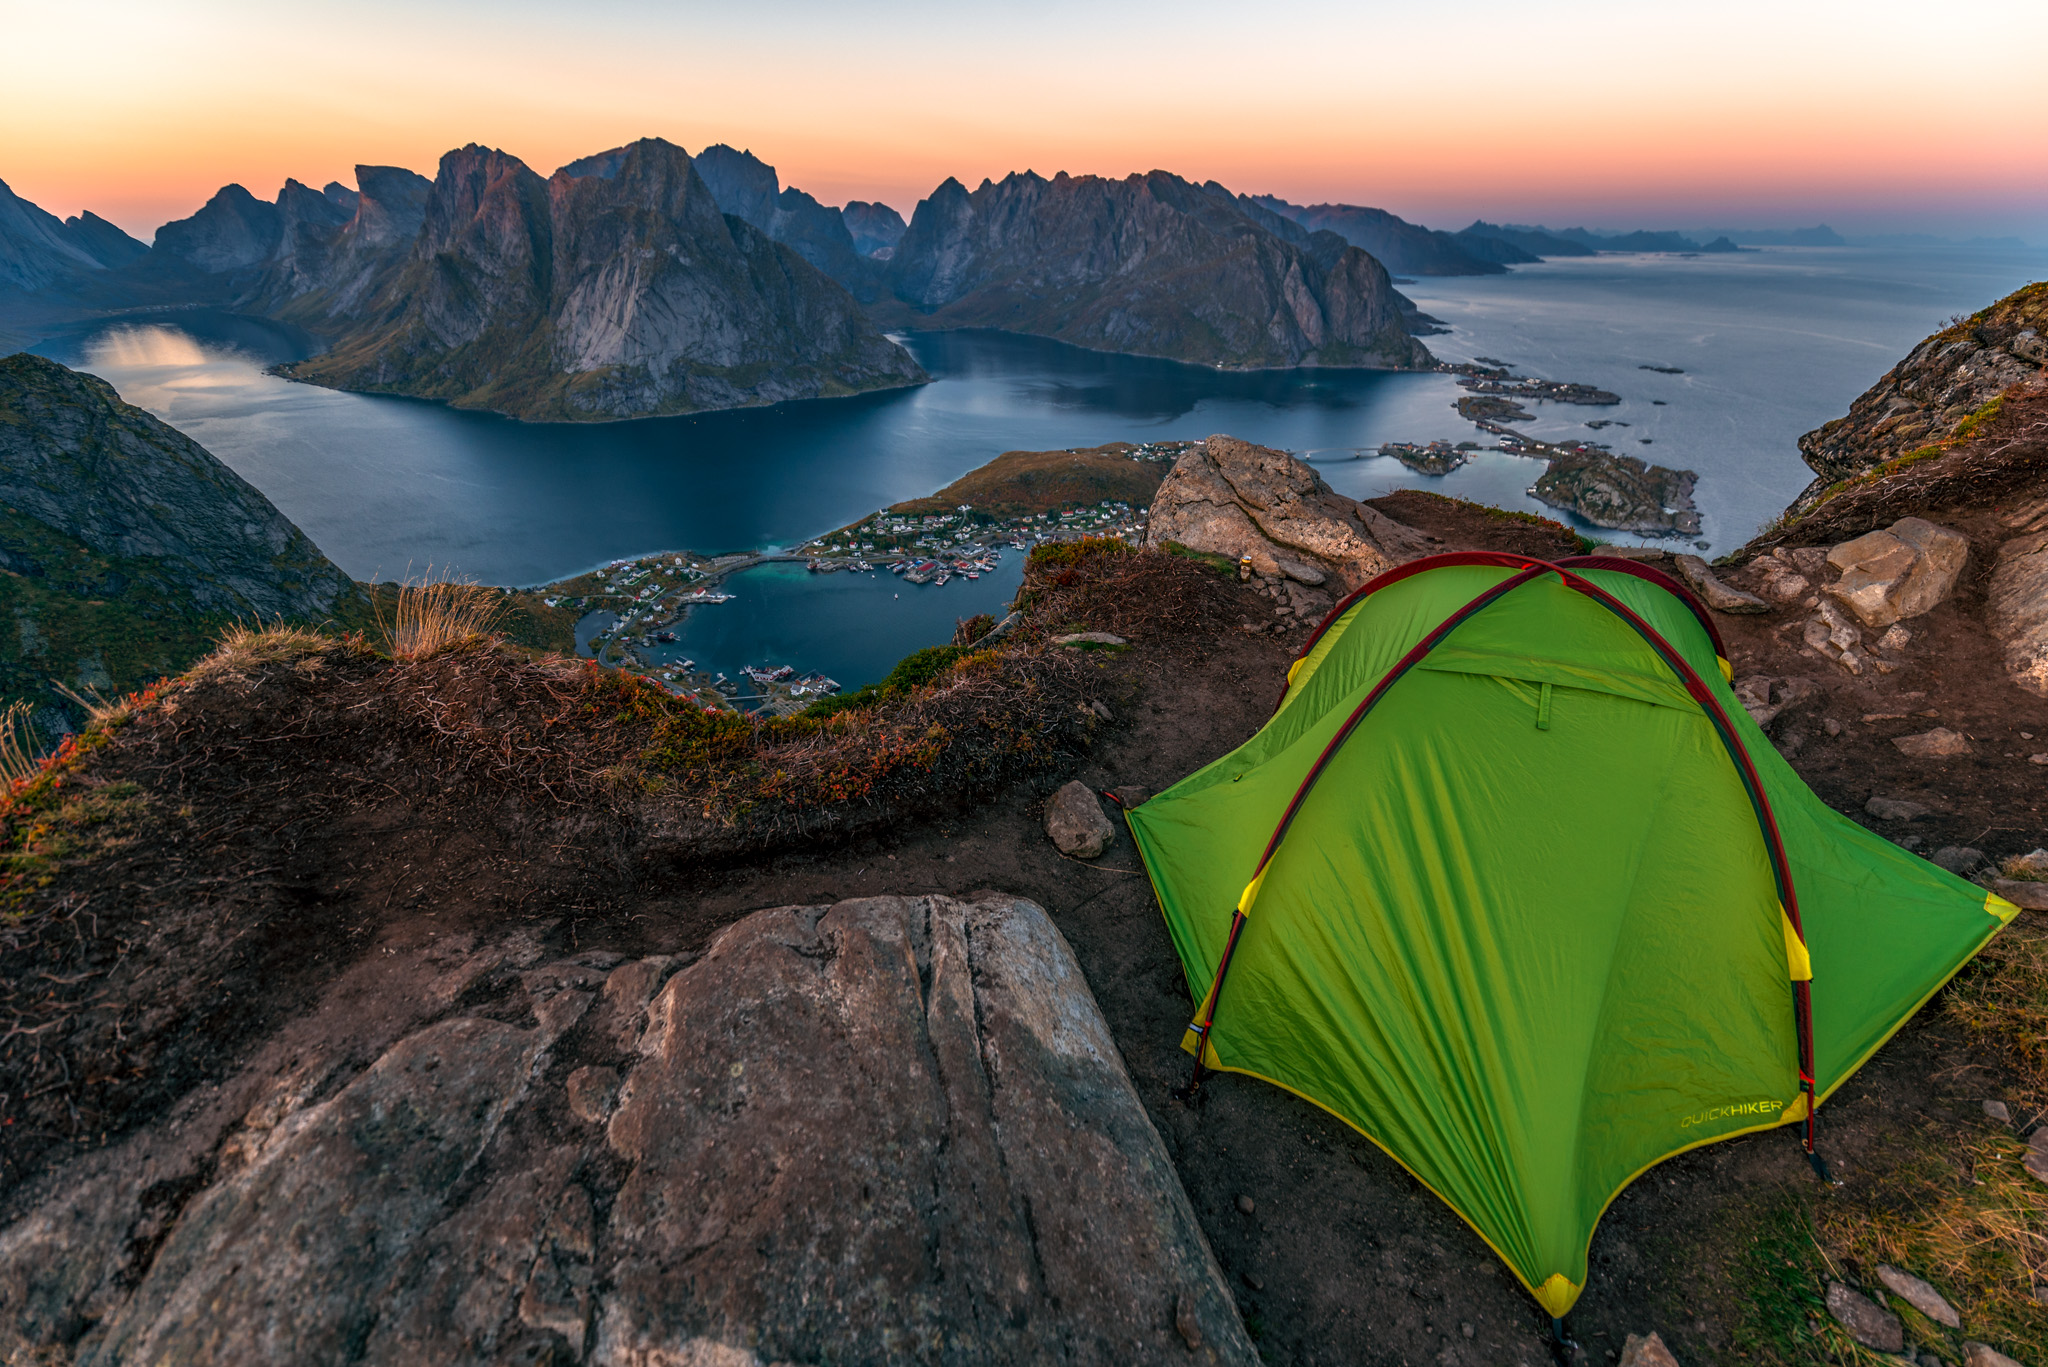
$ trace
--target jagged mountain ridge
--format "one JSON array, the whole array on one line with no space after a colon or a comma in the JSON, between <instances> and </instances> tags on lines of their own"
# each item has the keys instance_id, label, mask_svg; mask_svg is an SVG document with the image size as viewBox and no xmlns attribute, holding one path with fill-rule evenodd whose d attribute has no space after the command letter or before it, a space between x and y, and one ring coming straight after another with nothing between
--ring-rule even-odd
<instances>
[{"instance_id":1,"label":"jagged mountain ridge","mask_svg":"<svg viewBox=\"0 0 2048 1367\"><path fill-rule=\"evenodd\" d=\"M843 214L795 187L781 187L777 170L749 152L716 143L697 154L693 161L723 211L740 217L792 250L865 302L872 302L881 291L882 273L866 252L859 249Z\"/></svg>"},{"instance_id":2,"label":"jagged mountain ridge","mask_svg":"<svg viewBox=\"0 0 2048 1367\"><path fill-rule=\"evenodd\" d=\"M661 139L647 139L567 165L546 181L510 154L473 145L444 156L406 263L379 292L367 323L344 335L330 353L288 368L294 376L335 387L436 398L538 420L619 418L826 396L922 382L927 377L906 352L880 335L845 291L743 218L723 213L688 154Z\"/></svg>"},{"instance_id":3,"label":"jagged mountain ridge","mask_svg":"<svg viewBox=\"0 0 2048 1367\"><path fill-rule=\"evenodd\" d=\"M1200 185L1157 171L1120 180L1016 173L971 192L951 177L919 204L889 263L889 288L909 319L921 326L1002 328L1092 347L1230 367L1333 365L1402 368L1431 364L1429 353L1402 326L1405 304L1379 262L1332 233L1311 233L1215 183Z\"/></svg>"},{"instance_id":4,"label":"jagged mountain ridge","mask_svg":"<svg viewBox=\"0 0 2048 1367\"><path fill-rule=\"evenodd\" d=\"M1458 236L1412 224L1385 210L1348 204L1296 205L1272 195L1254 196L1254 202L1312 231L1332 231L1379 260L1392 272L1429 276L1448 276L1504 273L1507 265L1538 259L1500 242L1477 249Z\"/></svg>"},{"instance_id":5,"label":"jagged mountain ridge","mask_svg":"<svg viewBox=\"0 0 2048 1367\"><path fill-rule=\"evenodd\" d=\"M147 247L91 211L62 220L15 194L4 182L0 182L0 288L31 293L84 276L123 267L148 251Z\"/></svg>"}]
</instances>

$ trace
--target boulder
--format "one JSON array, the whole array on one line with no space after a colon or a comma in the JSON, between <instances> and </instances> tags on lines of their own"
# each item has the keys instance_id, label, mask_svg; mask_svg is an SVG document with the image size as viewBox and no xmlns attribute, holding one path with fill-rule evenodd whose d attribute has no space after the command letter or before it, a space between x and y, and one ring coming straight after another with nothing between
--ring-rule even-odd
<instances>
[{"instance_id":1,"label":"boulder","mask_svg":"<svg viewBox=\"0 0 2048 1367\"><path fill-rule=\"evenodd\" d=\"M1897 1316L1881 1308L1870 1299L1838 1281L1830 1281L1826 1294L1826 1306L1830 1314L1858 1342L1876 1351L1897 1354L1904 1348L1903 1328Z\"/></svg>"},{"instance_id":2,"label":"boulder","mask_svg":"<svg viewBox=\"0 0 2048 1367\"><path fill-rule=\"evenodd\" d=\"M1697 592L1708 607L1718 611L1742 614L1771 612L1771 605L1762 598L1727 585L1716 576L1703 558L1696 555L1682 554L1674 558L1683 579Z\"/></svg>"},{"instance_id":3,"label":"boulder","mask_svg":"<svg viewBox=\"0 0 2048 1367\"><path fill-rule=\"evenodd\" d=\"M1893 743L1903 754L1915 758L1946 758L1970 754L1971 750L1967 737L1948 728L1938 727L1927 732L1894 738Z\"/></svg>"},{"instance_id":4,"label":"boulder","mask_svg":"<svg viewBox=\"0 0 2048 1367\"><path fill-rule=\"evenodd\" d=\"M697 959L509 975L483 1015L451 1015L410 1033L350 1078L344 1058L298 1063L282 1092L232 1078L202 1094L263 1096L229 1146L166 1126L73 1159L0 1234L0 1361L47 1364L163 1362L245 1367L276 1362L698 1364L941 1361L951 1364L1257 1364L1230 1294L1069 947L1037 905L996 893L971 900L888 897L758 912L723 930Z\"/></svg>"},{"instance_id":5,"label":"boulder","mask_svg":"<svg viewBox=\"0 0 2048 1367\"><path fill-rule=\"evenodd\" d=\"M1078 858L1091 859L1101 855L1116 838L1116 828L1103 811L1098 796L1086 785L1075 779L1060 788L1046 804L1045 821L1048 836L1061 852Z\"/></svg>"},{"instance_id":6,"label":"boulder","mask_svg":"<svg viewBox=\"0 0 2048 1367\"><path fill-rule=\"evenodd\" d=\"M1313 586L1333 579L1347 592L1394 564L1428 552L1423 535L1354 500L1335 493L1308 464L1286 453L1218 434L1185 452L1153 497L1148 528L1149 545L1174 542L1192 549L1249 561L1252 572L1266 579L1288 579Z\"/></svg>"},{"instance_id":7,"label":"boulder","mask_svg":"<svg viewBox=\"0 0 2048 1367\"><path fill-rule=\"evenodd\" d=\"M2003 544L1987 590L1986 621L1994 637L2003 644L2006 670L2016 685L2048 698L2048 532L2039 532Z\"/></svg>"},{"instance_id":8,"label":"boulder","mask_svg":"<svg viewBox=\"0 0 2048 1367\"><path fill-rule=\"evenodd\" d=\"M1968 558L1969 542L1962 534L1916 517L1907 517L1886 528L1831 548L1826 560L1843 574L1825 592L1846 605L1866 627L1879 628L1930 611L1950 594Z\"/></svg>"},{"instance_id":9,"label":"boulder","mask_svg":"<svg viewBox=\"0 0 2048 1367\"><path fill-rule=\"evenodd\" d=\"M1626 1338L1617 1367L1679 1367L1677 1360L1657 1333L1653 1332L1646 1336L1630 1334Z\"/></svg>"},{"instance_id":10,"label":"boulder","mask_svg":"<svg viewBox=\"0 0 2048 1367\"><path fill-rule=\"evenodd\" d=\"M1958 1313L1932 1285L1918 1277L1888 1265L1879 1265L1876 1270L1878 1278L1891 1293L1897 1296L1930 1320L1952 1328L1961 1327Z\"/></svg>"}]
</instances>

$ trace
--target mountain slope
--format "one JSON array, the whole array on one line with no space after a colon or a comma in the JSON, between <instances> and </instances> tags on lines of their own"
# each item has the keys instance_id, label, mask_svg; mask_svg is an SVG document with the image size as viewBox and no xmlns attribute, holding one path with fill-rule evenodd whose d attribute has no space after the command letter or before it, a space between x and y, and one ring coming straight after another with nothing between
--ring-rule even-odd
<instances>
[{"instance_id":1,"label":"mountain slope","mask_svg":"<svg viewBox=\"0 0 2048 1367\"><path fill-rule=\"evenodd\" d=\"M1393 272L1416 275L1445 276L1505 273L1506 265L1472 253L1455 236L1413 224L1381 209L1345 204L1295 205L1273 196L1256 196L1253 201L1313 231L1334 231L1352 245L1372 255Z\"/></svg>"},{"instance_id":2,"label":"mountain slope","mask_svg":"<svg viewBox=\"0 0 2048 1367\"><path fill-rule=\"evenodd\" d=\"M2048 282L2026 287L1927 338L1853 403L1846 415L1800 437L1798 450L1818 476L1794 508L1805 508L1830 486L1893 461L1937 453L1991 414L1986 409L2012 386L2041 381L2048 370Z\"/></svg>"},{"instance_id":3,"label":"mountain slope","mask_svg":"<svg viewBox=\"0 0 2048 1367\"><path fill-rule=\"evenodd\" d=\"M121 230L90 212L64 221L15 194L4 182L0 182L0 290L11 289L27 293L124 264L148 249Z\"/></svg>"},{"instance_id":4,"label":"mountain slope","mask_svg":"<svg viewBox=\"0 0 2048 1367\"><path fill-rule=\"evenodd\" d=\"M53 685L126 691L185 665L209 648L211 635L232 619L318 621L361 616L362 592L260 493L196 443L147 413L120 400L103 380L24 353L0 359L0 586L0 609L16 627L0 636L0 696L35 698L61 711Z\"/></svg>"},{"instance_id":5,"label":"mountain slope","mask_svg":"<svg viewBox=\"0 0 2048 1367\"><path fill-rule=\"evenodd\" d=\"M926 376L905 351L879 334L842 289L743 219L724 215L689 157L665 140L648 139L565 166L546 181L509 154L473 145L444 156L407 262L381 291L366 324L344 336L330 353L288 368L294 376L334 387L430 397L535 420L623 418L835 395L922 382Z\"/></svg>"},{"instance_id":6,"label":"mountain slope","mask_svg":"<svg viewBox=\"0 0 2048 1367\"><path fill-rule=\"evenodd\" d=\"M750 153L719 144L705 148L693 160L721 210L743 219L793 251L862 300L871 302L881 291L881 273L855 241L845 216L795 187L781 188L776 170Z\"/></svg>"},{"instance_id":7,"label":"mountain slope","mask_svg":"<svg viewBox=\"0 0 2048 1367\"><path fill-rule=\"evenodd\" d=\"M1157 171L1120 180L1018 173L970 192L950 178L919 204L889 263L891 292L920 326L1002 328L1096 348L1232 367L1331 365L1401 368L1430 364L1429 352L1401 327L1401 300L1380 263L1332 233L1311 234L1213 183L1203 186ZM1291 241L1265 219L1274 219L1302 240Z\"/></svg>"}]
</instances>

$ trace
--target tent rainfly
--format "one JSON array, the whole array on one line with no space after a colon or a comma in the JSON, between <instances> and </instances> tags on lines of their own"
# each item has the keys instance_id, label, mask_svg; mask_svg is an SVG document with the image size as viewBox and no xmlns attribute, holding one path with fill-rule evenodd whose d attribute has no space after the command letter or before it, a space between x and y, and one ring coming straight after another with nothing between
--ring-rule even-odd
<instances>
[{"instance_id":1,"label":"tent rainfly","mask_svg":"<svg viewBox=\"0 0 2048 1367\"><path fill-rule=\"evenodd\" d=\"M1812 1156L1814 1111L2012 917L2016 907L1851 823L1813 796L1732 695L1728 659L1710 618L1680 585L1652 569L1619 558L1583 557L1556 563L1479 551L1427 557L1383 574L1343 600L1303 646L1274 717L1245 745L1126 813L1198 1006L1184 1041L1202 1069L1249 1074L1289 1090L1345 1120L1415 1175L1475 1229L1554 1318L1580 1296L1594 1227L1618 1192L1657 1162L1708 1143L1772 1127L1798 1126Z\"/></svg>"}]
</instances>

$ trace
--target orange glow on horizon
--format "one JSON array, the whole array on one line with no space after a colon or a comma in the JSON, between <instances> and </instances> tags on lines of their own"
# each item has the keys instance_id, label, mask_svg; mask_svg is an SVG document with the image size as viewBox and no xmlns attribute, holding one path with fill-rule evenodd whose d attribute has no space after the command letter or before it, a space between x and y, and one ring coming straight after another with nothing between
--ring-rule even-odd
<instances>
[{"instance_id":1,"label":"orange glow on horizon","mask_svg":"<svg viewBox=\"0 0 2048 1367\"><path fill-rule=\"evenodd\" d=\"M1621 227L1802 226L2048 236L2048 104L2021 63L2048 43L2048 5L1965 0L1936 15L1902 4L1815 3L1792 13L1744 0L1709 17L1659 15L1605 0L1578 0L1532 15L1482 0L1454 33L1397 6L1294 5L1293 23L1247 33L1231 6L1142 4L1110 16L1055 0L1038 23L1014 15L902 3L871 24L798 0L736 17L603 0L576 16L546 6L369 3L355 26L223 0L161 8L122 4L86 54L67 15L23 14L16 49L37 55L0 90L0 180L60 216L90 208L143 238L233 181L268 199L286 179L353 184L355 163L404 165L430 175L442 152L473 139L506 149L544 175L564 161L641 136L664 136L693 152L714 141L749 148L824 203L878 198L905 213L948 174L970 186L1021 169L1116 175L1157 168L1247 192L1374 205L1438 228L1475 218ZM1966 100L1939 73L1969 63Z\"/></svg>"}]
</instances>

